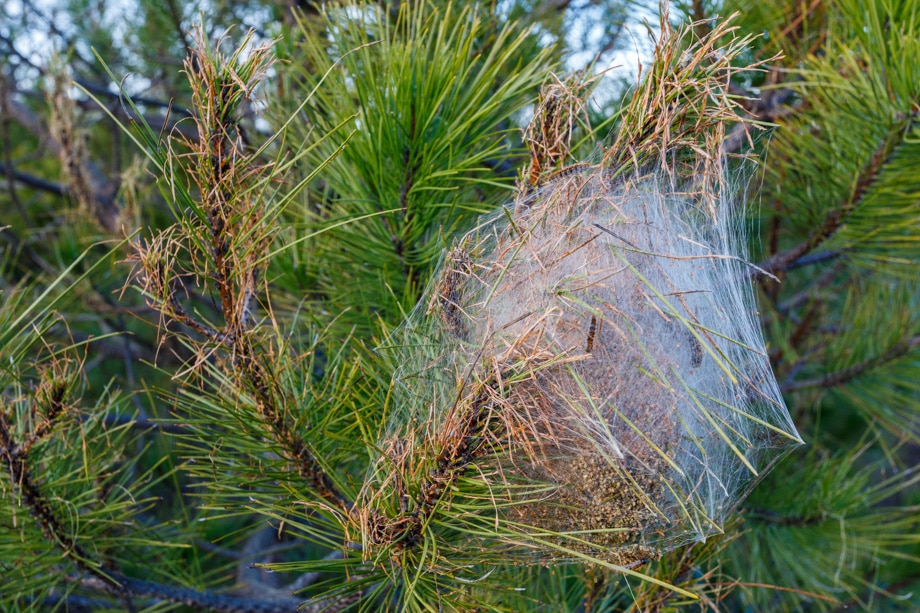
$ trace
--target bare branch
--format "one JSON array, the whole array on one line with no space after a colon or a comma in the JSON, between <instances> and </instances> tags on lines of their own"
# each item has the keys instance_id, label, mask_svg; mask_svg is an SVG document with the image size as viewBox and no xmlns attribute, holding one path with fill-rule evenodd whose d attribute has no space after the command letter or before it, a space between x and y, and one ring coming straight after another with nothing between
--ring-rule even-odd
<instances>
[{"instance_id":1,"label":"bare branch","mask_svg":"<svg viewBox=\"0 0 920 613\"><path fill-rule=\"evenodd\" d=\"M169 585L118 575L119 582L125 591L135 597L159 599L192 607L196 610L204 610L222 613L295 613L303 601L292 597L276 600L258 599L198 590L181 586ZM93 589L105 589L97 578L88 578L81 581L81 585Z\"/></svg>"},{"instance_id":2,"label":"bare branch","mask_svg":"<svg viewBox=\"0 0 920 613\"><path fill-rule=\"evenodd\" d=\"M7 163L0 162L0 169L7 177L28 187L53 194L57 196L67 196L68 192L67 188L59 183L52 182L19 170Z\"/></svg>"},{"instance_id":3,"label":"bare branch","mask_svg":"<svg viewBox=\"0 0 920 613\"><path fill-rule=\"evenodd\" d=\"M165 101L148 97L130 95L131 101L138 105L157 108L168 109L171 114L175 113L184 117L193 117L192 112L188 109L180 105L175 104L171 101ZM103 96L115 100L121 100L121 94L112 91L105 86L93 83L86 80L77 78L74 82L87 91L99 96ZM156 125L154 122L148 125Z\"/></svg>"}]
</instances>

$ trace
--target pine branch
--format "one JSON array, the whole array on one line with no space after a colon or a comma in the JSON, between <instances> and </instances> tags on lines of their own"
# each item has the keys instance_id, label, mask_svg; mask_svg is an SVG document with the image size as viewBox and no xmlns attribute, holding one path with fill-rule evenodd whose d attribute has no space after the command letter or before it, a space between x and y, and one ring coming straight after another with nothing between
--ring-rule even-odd
<instances>
[{"instance_id":1,"label":"pine branch","mask_svg":"<svg viewBox=\"0 0 920 613\"><path fill-rule=\"evenodd\" d=\"M243 155L240 124L234 115L238 102L253 89L270 63L265 58L268 47L256 48L245 82L239 83L240 76L230 76L229 68L240 69L226 65L226 59L209 57L210 50L199 31L196 50L186 62L195 103L200 112L196 116L199 138L190 145L200 155L196 169L209 229L211 256L214 267L212 277L216 286L225 326L218 337L209 334L213 340L220 339L233 355L233 364L245 378L256 399L258 412L301 476L323 498L344 511L353 505L338 489L302 437L297 433L284 408L285 400L275 385L269 368L248 335L258 269L254 262L260 251L253 248L254 255L241 256L232 250L248 249L237 240L262 221L257 209L247 210L246 183L264 172L268 167L255 165L252 157ZM267 245L268 237L265 228L258 228L248 240L257 245Z\"/></svg>"},{"instance_id":2,"label":"pine branch","mask_svg":"<svg viewBox=\"0 0 920 613\"><path fill-rule=\"evenodd\" d=\"M374 509L368 509L361 513L366 524L365 528L373 545L386 545L395 544L399 547L414 547L423 542L422 529L442 498L463 475L471 463L490 449L490 442L496 438L501 438L501 433L494 433L494 438L488 436L491 427L500 421L497 416L496 405L500 394L499 383L509 372L500 377L494 376L482 383L479 389L471 399L458 399L458 404L462 403L457 427L443 445L434 461L435 466L421 482L417 497L410 502L405 492L400 492L402 511L396 517L387 518Z\"/></svg>"},{"instance_id":3,"label":"pine branch","mask_svg":"<svg viewBox=\"0 0 920 613\"><path fill-rule=\"evenodd\" d=\"M161 172L172 180L178 201L173 210L178 222L145 245L135 245L143 271L139 278L150 305L166 317L200 334L206 340L229 354L233 378L254 396L257 414L273 439L304 481L323 499L346 513L353 503L341 492L298 429L284 391L277 382L270 363L272 355L253 338L252 317L259 281L267 263L268 247L274 238L270 220L275 219L260 197L267 184L279 179L276 166L258 161L261 151L248 152L238 115L241 105L252 95L271 64L269 43L250 48L248 57L240 55L252 36L247 36L238 50L229 57L212 48L199 28L195 35L196 48L184 62L192 92L196 137L180 139L189 152L188 163L163 155L158 136L145 124L135 123L144 141L154 150L149 153ZM173 280L185 276L209 281L216 294L216 307L224 321L218 327L198 318L180 302ZM180 270L175 253L184 250L193 264L189 271ZM182 163L188 175L177 176L173 167ZM137 111L133 101L126 101L132 112Z\"/></svg>"},{"instance_id":4,"label":"pine branch","mask_svg":"<svg viewBox=\"0 0 920 613\"><path fill-rule=\"evenodd\" d=\"M414 184L416 174L418 170L417 163L414 159L409 145L404 148L402 160L404 171L402 183L399 188L399 204L402 215L402 227L406 227L409 223L411 215L409 196ZM417 283L419 271L412 266L407 260L407 248L404 238L390 228L391 238L397 258L402 268L404 276L413 283ZM409 130L406 141L414 146L416 137L417 123L415 100L410 103ZM390 225L384 217L384 221L389 229ZM424 245L413 245L414 248L420 248Z\"/></svg>"},{"instance_id":5,"label":"pine branch","mask_svg":"<svg viewBox=\"0 0 920 613\"><path fill-rule=\"evenodd\" d=\"M9 473L14 488L18 491L23 502L35 519L43 535L60 549L64 557L70 561L78 568L100 581L105 591L120 598L131 613L136 610L128 592L112 573L102 565L94 562L88 554L64 528L60 519L54 512L50 504L34 478L27 462L27 455L32 443L19 445L12 435L11 429L4 412L0 412L0 459Z\"/></svg>"},{"instance_id":6,"label":"pine branch","mask_svg":"<svg viewBox=\"0 0 920 613\"><path fill-rule=\"evenodd\" d=\"M269 382L270 380L264 366L254 353L253 346L245 339L236 344L235 362L242 370L256 395L258 412L270 427L275 439L282 447L295 466L301 478L308 482L316 493L340 509L347 511L354 505L338 488L322 466L306 441L299 435L286 417L286 412L282 411Z\"/></svg>"},{"instance_id":7,"label":"pine branch","mask_svg":"<svg viewBox=\"0 0 920 613\"><path fill-rule=\"evenodd\" d=\"M62 555L87 575L80 579L80 585L118 597L129 611L136 611L135 598L154 598L221 613L280 613L298 610L301 601L293 597L273 600L266 600L222 594L163 584L129 577L99 561L94 560L64 527L64 523L55 511L29 467L28 453L36 438L46 436L51 428L38 426L27 441L20 444L15 440L5 414L0 411L0 461L9 473L11 483L37 523L43 535L61 551ZM61 411L50 405L42 412L52 421ZM61 402L63 393L56 389L52 402ZM322 610L314 605L306 610ZM79 606L82 600L72 603Z\"/></svg>"},{"instance_id":8,"label":"pine branch","mask_svg":"<svg viewBox=\"0 0 920 613\"><path fill-rule=\"evenodd\" d=\"M867 359L847 368L821 377L795 382L784 383L780 388L783 393L799 389L819 387L827 389L842 385L867 373L879 367L897 360L903 357L920 346L920 333L901 341L877 356Z\"/></svg>"},{"instance_id":9,"label":"pine branch","mask_svg":"<svg viewBox=\"0 0 920 613\"><path fill-rule=\"evenodd\" d=\"M784 272L796 267L796 263L801 261L805 256L829 240L846 222L848 216L860 203L886 164L912 127L913 117L907 117L896 123L860 171L846 200L828 212L821 227L805 240L787 251L776 253L759 264L759 268L768 273Z\"/></svg>"}]
</instances>

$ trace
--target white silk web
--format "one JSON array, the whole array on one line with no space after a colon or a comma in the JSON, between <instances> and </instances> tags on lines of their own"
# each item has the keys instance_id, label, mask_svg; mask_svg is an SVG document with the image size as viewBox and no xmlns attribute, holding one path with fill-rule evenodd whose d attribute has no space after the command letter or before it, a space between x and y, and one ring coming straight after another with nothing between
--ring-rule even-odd
<instances>
[{"instance_id":1,"label":"white silk web","mask_svg":"<svg viewBox=\"0 0 920 613\"><path fill-rule=\"evenodd\" d=\"M748 487L786 450L801 442L774 379L757 321L740 217L726 191L704 203L676 188L663 176L611 179L601 167L579 168L486 217L447 254L424 298L392 342L400 361L391 432L394 439L413 429L417 447L430 439L435 454L452 437L464 436L462 411L484 410L474 406L486 385L492 400L486 411L501 426L488 431L494 439L491 449L506 452L492 478L497 481L547 484L546 493L502 511L509 522L560 536L571 547L627 566L719 531L728 513L743 497Z\"/></svg>"}]
</instances>

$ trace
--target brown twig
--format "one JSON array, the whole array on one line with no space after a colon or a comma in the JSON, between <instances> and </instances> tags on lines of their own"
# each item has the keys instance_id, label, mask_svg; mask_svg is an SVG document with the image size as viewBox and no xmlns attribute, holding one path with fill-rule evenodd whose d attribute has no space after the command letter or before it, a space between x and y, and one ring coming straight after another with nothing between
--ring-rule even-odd
<instances>
[{"instance_id":1,"label":"brown twig","mask_svg":"<svg viewBox=\"0 0 920 613\"><path fill-rule=\"evenodd\" d=\"M530 188L549 181L549 177L561 167L571 155L571 141L576 125L581 122L587 125L588 121L586 110L585 95L591 84L595 80L580 73L576 73L563 80L553 74L550 82L543 85L533 117L524 132L523 138L530 151L530 168L525 187Z\"/></svg>"},{"instance_id":2,"label":"brown twig","mask_svg":"<svg viewBox=\"0 0 920 613\"><path fill-rule=\"evenodd\" d=\"M253 186L268 176L271 166L259 163L254 154L247 149L237 115L241 104L250 96L270 65L270 45L264 44L251 49L249 57L234 64L217 49L213 51L200 29L195 34L196 47L184 64L191 85L196 129L194 138L182 138L182 145L189 151L187 168L199 194L203 226L180 223L136 248L142 268L139 278L152 306L165 316L204 336L203 354L211 355L215 347L229 354L234 376L253 396L256 412L298 474L320 497L345 512L352 507L301 434L288 409L289 401L273 373L270 354L257 342L252 326L260 273L265 265L265 255L272 237ZM197 278L207 278L216 295L216 306L223 319L221 327L209 324L197 317L179 300L173 280L182 276L174 251L185 250L193 261L205 260L205 267L194 266L190 274ZM195 243L190 234L201 231L206 253L193 252L186 242Z\"/></svg>"}]
</instances>

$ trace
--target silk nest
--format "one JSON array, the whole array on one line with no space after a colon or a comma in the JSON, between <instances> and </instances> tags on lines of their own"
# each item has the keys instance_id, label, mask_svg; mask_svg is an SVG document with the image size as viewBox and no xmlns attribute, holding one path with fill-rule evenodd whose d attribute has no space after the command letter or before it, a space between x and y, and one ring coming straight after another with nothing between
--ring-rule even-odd
<instances>
[{"instance_id":1,"label":"silk nest","mask_svg":"<svg viewBox=\"0 0 920 613\"><path fill-rule=\"evenodd\" d=\"M491 440L466 459L506 502L499 513L505 521L547 541L628 567L658 556L667 549L719 532L732 509L781 454L800 442L770 367L755 308L751 280L756 268L746 262L743 210L727 185L714 197L702 198L662 173L614 178L601 167L579 166L518 197L501 210L486 216L448 250L420 304L387 345L400 362L393 394L390 441L413 439L415 448L428 447L435 456L453 438L473 435ZM478 411L494 425L471 434L465 415Z\"/></svg>"}]
</instances>

